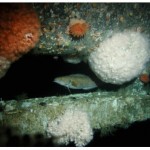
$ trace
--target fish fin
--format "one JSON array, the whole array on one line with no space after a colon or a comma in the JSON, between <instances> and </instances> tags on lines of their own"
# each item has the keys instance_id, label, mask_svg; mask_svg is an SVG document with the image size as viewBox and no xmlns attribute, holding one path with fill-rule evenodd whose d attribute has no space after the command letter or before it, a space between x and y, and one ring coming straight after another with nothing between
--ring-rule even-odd
<instances>
[{"instance_id":1,"label":"fish fin","mask_svg":"<svg viewBox=\"0 0 150 150\"><path fill-rule=\"evenodd\" d=\"M67 85L66 86L67 88L70 94L71 94L71 92L69 86L70 83ZM70 82L72 81L68 81Z\"/></svg>"}]
</instances>

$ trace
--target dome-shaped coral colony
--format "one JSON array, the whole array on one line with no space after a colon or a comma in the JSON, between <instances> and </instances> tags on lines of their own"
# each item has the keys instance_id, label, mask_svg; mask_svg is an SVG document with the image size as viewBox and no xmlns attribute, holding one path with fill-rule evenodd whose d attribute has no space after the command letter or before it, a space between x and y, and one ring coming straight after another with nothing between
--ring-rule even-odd
<instances>
[{"instance_id":1,"label":"dome-shaped coral colony","mask_svg":"<svg viewBox=\"0 0 150 150\"><path fill-rule=\"evenodd\" d=\"M98 78L107 83L115 84L119 84L120 85L126 82L130 81L135 78L142 72L150 58L149 43L148 39L142 34L137 32L129 31L123 31L125 32L121 32L115 33L109 38L103 41L97 49L97 50L91 53L88 59L90 67L97 76Z\"/></svg>"},{"instance_id":2,"label":"dome-shaped coral colony","mask_svg":"<svg viewBox=\"0 0 150 150\"><path fill-rule=\"evenodd\" d=\"M26 53L35 46L36 43L38 42L40 34L40 25L38 17L36 13L33 9L29 4L1 4L0 7L0 56L4 57L12 62L18 59L22 56L22 54Z\"/></svg>"},{"instance_id":3,"label":"dome-shaped coral colony","mask_svg":"<svg viewBox=\"0 0 150 150\"><path fill-rule=\"evenodd\" d=\"M89 28L89 25L82 19L71 19L68 27L69 29L69 34L74 37L76 38L80 38L84 36Z\"/></svg>"}]
</instances>

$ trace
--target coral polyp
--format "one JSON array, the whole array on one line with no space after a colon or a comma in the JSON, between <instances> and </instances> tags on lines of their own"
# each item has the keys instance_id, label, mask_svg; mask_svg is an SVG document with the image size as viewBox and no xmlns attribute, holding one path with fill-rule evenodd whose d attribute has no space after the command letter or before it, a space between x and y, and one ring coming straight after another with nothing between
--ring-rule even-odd
<instances>
[{"instance_id":1,"label":"coral polyp","mask_svg":"<svg viewBox=\"0 0 150 150\"><path fill-rule=\"evenodd\" d=\"M89 25L86 23L87 22L82 19L72 19L70 20L69 29L69 34L74 37L79 38L83 37L86 33L89 28Z\"/></svg>"},{"instance_id":2,"label":"coral polyp","mask_svg":"<svg viewBox=\"0 0 150 150\"><path fill-rule=\"evenodd\" d=\"M145 84L150 82L150 79L148 74L141 74L139 78L141 82L145 83Z\"/></svg>"}]
</instances>

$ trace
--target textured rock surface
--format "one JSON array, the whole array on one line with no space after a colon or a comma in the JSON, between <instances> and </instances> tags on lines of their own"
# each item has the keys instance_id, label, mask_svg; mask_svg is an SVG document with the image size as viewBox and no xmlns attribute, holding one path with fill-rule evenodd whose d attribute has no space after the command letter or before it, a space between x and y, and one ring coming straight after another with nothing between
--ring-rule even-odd
<instances>
[{"instance_id":1,"label":"textured rock surface","mask_svg":"<svg viewBox=\"0 0 150 150\"><path fill-rule=\"evenodd\" d=\"M74 109L74 108L87 113L89 117L90 123L92 128L101 130L102 133L107 133L111 131L115 126L126 127L131 123L137 121L141 121L150 118L150 100L149 102L150 97L145 95L145 96L134 94L136 95L129 96L128 93L124 93L120 91L121 92L102 92L104 93L97 92L82 94L77 94L66 96L52 97L38 98L19 101L18 102L14 100L6 102L1 101L1 107L3 108L3 112L0 113L0 124L3 126L10 126L15 127L20 134L28 134L41 133L46 136L47 126L49 121L53 121L54 120L63 114L65 110L70 109Z\"/></svg>"},{"instance_id":2,"label":"textured rock surface","mask_svg":"<svg viewBox=\"0 0 150 150\"><path fill-rule=\"evenodd\" d=\"M85 56L96 48L99 44L101 42L106 38L113 34L114 32L118 31L122 31L126 29L134 31L143 32L149 35L149 24L150 26L149 15L150 9L149 4L125 3L118 4L104 3L97 3L99 4L93 3L54 3L56 4L50 3L52 4L33 4L35 8L39 15L41 21L42 27L42 33L39 44L33 52L38 54L51 54L58 55L56 54L65 55L72 55L79 56L77 55ZM79 40L74 40L66 33L67 27L69 23L72 18L84 19L90 26L89 30L83 38Z\"/></svg>"}]
</instances>

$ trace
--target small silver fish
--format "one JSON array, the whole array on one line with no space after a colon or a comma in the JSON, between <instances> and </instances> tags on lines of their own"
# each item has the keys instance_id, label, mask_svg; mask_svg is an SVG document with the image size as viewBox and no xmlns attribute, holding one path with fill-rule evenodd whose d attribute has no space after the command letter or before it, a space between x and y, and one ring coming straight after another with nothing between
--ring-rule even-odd
<instances>
[{"instance_id":1,"label":"small silver fish","mask_svg":"<svg viewBox=\"0 0 150 150\"><path fill-rule=\"evenodd\" d=\"M89 77L87 75L79 74L72 74L70 75L58 77L57 76L54 80L54 82L71 89L78 89L89 90L97 87L96 83Z\"/></svg>"}]
</instances>

